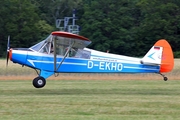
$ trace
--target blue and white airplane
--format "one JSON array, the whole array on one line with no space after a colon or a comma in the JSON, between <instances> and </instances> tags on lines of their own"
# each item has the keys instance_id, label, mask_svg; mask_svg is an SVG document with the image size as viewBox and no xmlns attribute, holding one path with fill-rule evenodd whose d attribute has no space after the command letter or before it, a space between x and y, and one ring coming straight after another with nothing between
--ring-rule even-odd
<instances>
[{"instance_id":1,"label":"blue and white airplane","mask_svg":"<svg viewBox=\"0 0 180 120\"><path fill-rule=\"evenodd\" d=\"M9 48L9 40L8 38L7 59L7 65L9 59L14 63L16 63L27 66L36 70L38 74L38 77L34 78L33 83L34 87L39 88L44 87L46 83L46 79L52 75L58 73L157 73L163 76L165 82L168 78L161 73L166 72L170 72L173 68L174 64L174 60L173 53L171 47L167 41L163 39L156 42L154 45L147 53L143 58L137 58L126 56L113 54L90 49L85 47L92 43L89 39L79 35L66 32L59 31L55 31L50 34L46 39L29 48Z\"/></svg>"}]
</instances>

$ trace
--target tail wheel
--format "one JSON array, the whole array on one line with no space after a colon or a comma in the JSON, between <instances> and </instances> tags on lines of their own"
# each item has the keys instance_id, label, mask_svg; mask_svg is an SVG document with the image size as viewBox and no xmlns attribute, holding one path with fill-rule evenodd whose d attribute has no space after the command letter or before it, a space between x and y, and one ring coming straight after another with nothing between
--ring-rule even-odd
<instances>
[{"instance_id":1,"label":"tail wheel","mask_svg":"<svg viewBox=\"0 0 180 120\"><path fill-rule=\"evenodd\" d=\"M167 81L168 79L166 76L161 73L158 73L163 77L164 81Z\"/></svg>"},{"instance_id":2,"label":"tail wheel","mask_svg":"<svg viewBox=\"0 0 180 120\"><path fill-rule=\"evenodd\" d=\"M35 88L41 88L45 86L46 82L45 78L44 78L40 76L39 76L35 78L34 79L32 83Z\"/></svg>"},{"instance_id":3,"label":"tail wheel","mask_svg":"<svg viewBox=\"0 0 180 120\"><path fill-rule=\"evenodd\" d=\"M164 77L164 81L167 81L169 79L166 77Z\"/></svg>"}]
</instances>

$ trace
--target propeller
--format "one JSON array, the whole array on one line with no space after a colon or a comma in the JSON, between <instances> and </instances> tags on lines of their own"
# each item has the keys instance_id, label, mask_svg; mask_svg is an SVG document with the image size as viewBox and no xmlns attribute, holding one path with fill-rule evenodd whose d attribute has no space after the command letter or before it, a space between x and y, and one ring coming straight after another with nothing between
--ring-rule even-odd
<instances>
[{"instance_id":1,"label":"propeller","mask_svg":"<svg viewBox=\"0 0 180 120\"><path fill-rule=\"evenodd\" d=\"M8 36L7 49L7 54L6 59L7 57L6 64L6 68L8 66L9 56L10 44L10 36Z\"/></svg>"}]
</instances>

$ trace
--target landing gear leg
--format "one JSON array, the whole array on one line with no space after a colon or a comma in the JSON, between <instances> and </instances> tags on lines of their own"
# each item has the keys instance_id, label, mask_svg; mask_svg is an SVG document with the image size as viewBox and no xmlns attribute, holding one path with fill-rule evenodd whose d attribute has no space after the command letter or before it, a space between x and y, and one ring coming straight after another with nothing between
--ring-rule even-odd
<instances>
[{"instance_id":1,"label":"landing gear leg","mask_svg":"<svg viewBox=\"0 0 180 120\"><path fill-rule=\"evenodd\" d=\"M41 88L45 86L46 82L45 78L44 78L40 76L39 76L35 78L34 79L32 82L33 86L36 88Z\"/></svg>"},{"instance_id":2,"label":"landing gear leg","mask_svg":"<svg viewBox=\"0 0 180 120\"><path fill-rule=\"evenodd\" d=\"M160 73L159 74L163 77L164 81L167 81L168 79L166 76Z\"/></svg>"}]
</instances>

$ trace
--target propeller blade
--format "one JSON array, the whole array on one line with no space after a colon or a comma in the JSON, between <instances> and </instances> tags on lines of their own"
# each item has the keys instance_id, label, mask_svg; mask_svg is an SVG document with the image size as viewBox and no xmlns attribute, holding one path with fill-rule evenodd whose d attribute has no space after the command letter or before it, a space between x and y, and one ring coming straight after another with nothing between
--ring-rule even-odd
<instances>
[{"instance_id":1,"label":"propeller blade","mask_svg":"<svg viewBox=\"0 0 180 120\"><path fill-rule=\"evenodd\" d=\"M7 49L8 52L10 48L10 36L8 36Z\"/></svg>"},{"instance_id":2,"label":"propeller blade","mask_svg":"<svg viewBox=\"0 0 180 120\"><path fill-rule=\"evenodd\" d=\"M10 36L8 36L7 49L6 64L6 68L8 66L9 56L10 44Z\"/></svg>"},{"instance_id":3,"label":"propeller blade","mask_svg":"<svg viewBox=\"0 0 180 120\"><path fill-rule=\"evenodd\" d=\"M6 62L6 68L8 66L9 56L9 50L7 53L6 59L7 57Z\"/></svg>"}]
</instances>

